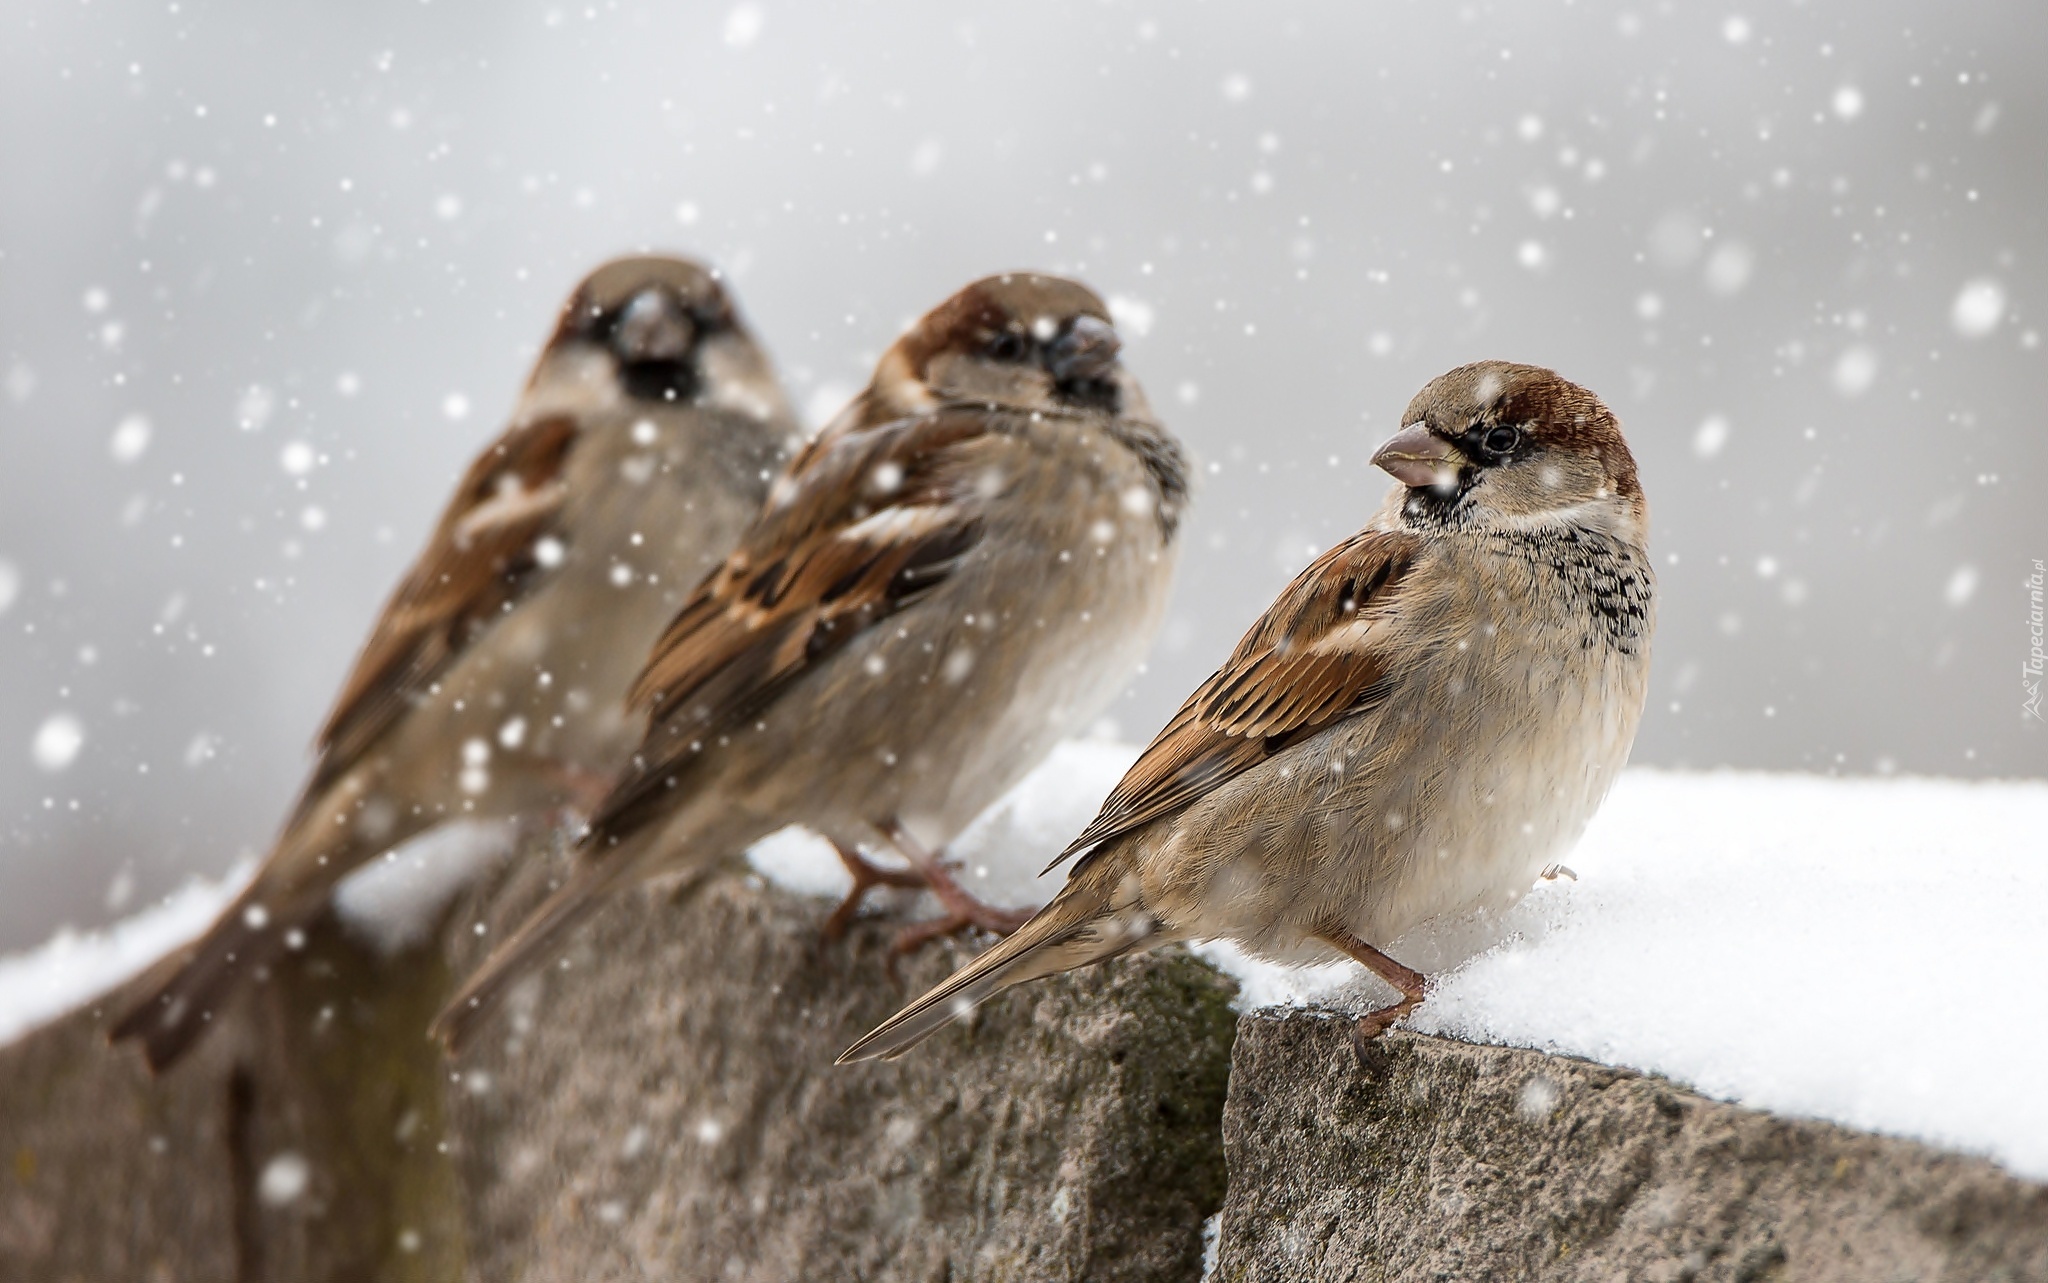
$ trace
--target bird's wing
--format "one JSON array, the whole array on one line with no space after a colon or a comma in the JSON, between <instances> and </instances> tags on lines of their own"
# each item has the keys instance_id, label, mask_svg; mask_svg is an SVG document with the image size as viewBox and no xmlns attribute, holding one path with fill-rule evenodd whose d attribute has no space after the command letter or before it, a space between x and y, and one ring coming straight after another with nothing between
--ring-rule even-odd
<instances>
[{"instance_id":1,"label":"bird's wing","mask_svg":"<svg viewBox=\"0 0 2048 1283\"><path fill-rule=\"evenodd\" d=\"M574 419L559 415L512 427L472 463L424 548L385 605L316 742L320 762L304 796L313 797L323 785L347 771L446 670L488 623L529 595L554 557L538 547L550 534L563 539L556 527L566 494L564 471L580 432Z\"/></svg>"},{"instance_id":2,"label":"bird's wing","mask_svg":"<svg viewBox=\"0 0 2048 1283\"><path fill-rule=\"evenodd\" d=\"M1303 571L1247 633L1224 666L1200 686L1133 764L1087 829L1048 867L1186 805L1300 739L1374 703L1389 668L1385 624L1397 605L1404 579L1417 557L1420 541L1405 532L1364 531L1329 550Z\"/></svg>"},{"instance_id":3,"label":"bird's wing","mask_svg":"<svg viewBox=\"0 0 2048 1283\"><path fill-rule=\"evenodd\" d=\"M764 510L728 560L700 585L657 643L628 703L650 713L650 729L638 755L594 820L594 830L614 840L637 827L701 743L750 718L788 683L868 629L915 603L944 581L979 541L986 502L976 444L999 432L1007 416L982 409L957 409L824 434L809 443L774 485Z\"/></svg>"}]
</instances>

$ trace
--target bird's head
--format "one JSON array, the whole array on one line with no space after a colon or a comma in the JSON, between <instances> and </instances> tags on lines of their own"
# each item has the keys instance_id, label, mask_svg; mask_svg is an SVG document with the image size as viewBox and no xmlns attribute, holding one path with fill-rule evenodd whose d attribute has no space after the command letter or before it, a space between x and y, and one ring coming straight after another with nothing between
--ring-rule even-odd
<instances>
[{"instance_id":1,"label":"bird's head","mask_svg":"<svg viewBox=\"0 0 2048 1283\"><path fill-rule=\"evenodd\" d=\"M546 357L558 357L611 375L628 398L655 403L688 402L696 397L708 381L703 359L707 346L727 336L752 346L723 287L707 268L686 259L657 255L638 255L609 261L585 277L565 303Z\"/></svg>"},{"instance_id":2,"label":"bird's head","mask_svg":"<svg viewBox=\"0 0 2048 1283\"><path fill-rule=\"evenodd\" d=\"M970 402L1051 413L1095 413L1116 417L1151 417L1142 390L1120 361L1121 342L1102 300L1084 285L1054 276L1020 272L989 277L969 285L921 318L895 342L879 363L869 394L895 413L914 413L947 403Z\"/></svg>"},{"instance_id":3,"label":"bird's head","mask_svg":"<svg viewBox=\"0 0 2048 1283\"><path fill-rule=\"evenodd\" d=\"M1581 514L1642 522L1645 507L1635 463L1613 414L1594 394L1545 368L1486 360L1460 367L1434 379L1409 403L1399 432L1376 451L1372 461L1408 488L1399 498L1402 515L1412 521L1473 526L1543 524Z\"/></svg>"}]
</instances>

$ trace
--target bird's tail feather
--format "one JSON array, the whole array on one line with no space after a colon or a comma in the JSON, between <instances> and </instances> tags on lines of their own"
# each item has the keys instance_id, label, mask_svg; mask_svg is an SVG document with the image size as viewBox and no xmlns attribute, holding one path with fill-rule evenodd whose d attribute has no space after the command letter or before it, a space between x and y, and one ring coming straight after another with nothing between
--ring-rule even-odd
<instances>
[{"instance_id":1,"label":"bird's tail feather","mask_svg":"<svg viewBox=\"0 0 2048 1283\"><path fill-rule=\"evenodd\" d=\"M441 1040L452 1055L462 1050L490 1015L499 1007L516 983L568 934L608 900L608 893L621 879L623 861L608 858L603 864L586 865L578 870L517 928L513 935L491 953L431 1023L429 1035Z\"/></svg>"},{"instance_id":2,"label":"bird's tail feather","mask_svg":"<svg viewBox=\"0 0 2048 1283\"><path fill-rule=\"evenodd\" d=\"M1141 910L1113 905L1114 882L1103 879L1098 868L1080 870L1048 905L1016 931L854 1043L837 1059L839 1064L877 1058L895 1058L994 995L1016 985L1114 957L1151 942L1156 934L1154 922Z\"/></svg>"},{"instance_id":3,"label":"bird's tail feather","mask_svg":"<svg viewBox=\"0 0 2048 1283\"><path fill-rule=\"evenodd\" d=\"M285 933L310 915L284 912L265 901L266 886L260 879L239 895L199 940L155 964L139 984L145 996L129 1008L107 1031L110 1043L138 1040L151 1071L160 1074L181 1059L210 1026L237 983L278 956Z\"/></svg>"},{"instance_id":4,"label":"bird's tail feather","mask_svg":"<svg viewBox=\"0 0 2048 1283\"><path fill-rule=\"evenodd\" d=\"M293 929L308 927L327 906L332 891L347 875L430 826L426 819L406 817L392 830L372 839L352 827L338 831L319 821L320 811L306 811L304 802L299 816L289 825L253 878L198 940L156 963L135 986L144 996L109 1029L109 1041L139 1040L150 1069L159 1073L175 1064L210 1027L238 984L281 956Z\"/></svg>"}]
</instances>

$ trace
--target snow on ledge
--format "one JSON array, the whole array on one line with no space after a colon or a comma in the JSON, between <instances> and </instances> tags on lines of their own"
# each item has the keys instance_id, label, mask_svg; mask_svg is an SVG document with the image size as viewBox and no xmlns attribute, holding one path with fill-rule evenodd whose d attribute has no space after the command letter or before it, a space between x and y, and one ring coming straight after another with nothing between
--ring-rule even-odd
<instances>
[{"instance_id":1,"label":"snow on ledge","mask_svg":"<svg viewBox=\"0 0 2048 1283\"><path fill-rule=\"evenodd\" d=\"M195 937L210 924L254 868L244 865L219 881L194 880L157 904L102 930L83 932L66 929L32 951L0 957L0 1047L88 1002L143 971L158 958Z\"/></svg>"},{"instance_id":2,"label":"snow on ledge","mask_svg":"<svg viewBox=\"0 0 2048 1283\"><path fill-rule=\"evenodd\" d=\"M1669 1076L1716 1097L1783 1114L1813 1117L1987 1155L2021 1175L2048 1180L2048 995L2048 937L2041 920L2048 903L2048 783L1628 772L1570 860L1581 881L1543 885L1506 917L1509 940L1455 972L1415 1023L1425 1031L1555 1051Z\"/></svg>"},{"instance_id":3,"label":"snow on ledge","mask_svg":"<svg viewBox=\"0 0 2048 1283\"><path fill-rule=\"evenodd\" d=\"M1388 947L1397 958L1436 973L1437 984L1409 1027L1473 1041L1538 1048L1666 1076L1711 1096L1788 1115L1818 1118L1988 1156L2020 1175L2048 1180L2048 1094L2039 1085L2048 1056L2048 844L2048 783L1865 779L1727 772L1681 773L1628 770L1568 862L1580 880L1540 883L1517 907L1492 919L1435 923ZM1136 753L1125 745L1070 742L954 845L966 885L998 903L1044 902L1065 875L1033 876L1089 820ZM1362 1010L1392 997L1349 961L1298 970L1267 965L1219 943L1197 950L1240 980L1243 1006L1317 1002ZM838 896L849 882L824 844L792 832L755 849L755 867L795 890Z\"/></svg>"},{"instance_id":4,"label":"snow on ledge","mask_svg":"<svg viewBox=\"0 0 2048 1283\"><path fill-rule=\"evenodd\" d=\"M1982 783L1629 770L1569 861L1581 880L1546 883L1496 919L1438 924L1388 948L1397 958L1436 971L1438 983L1411 1025L1426 1032L1557 1052L1664 1075L1714 1097L1985 1154L2022 1176L2048 1180L2048 1094L2037 1085L2048 1056L2048 933L2039 923L2048 901L2048 782ZM1037 872L1088 820L1136 754L1125 744L1070 742L953 845L966 884L995 903L1043 903L1065 874ZM32 952L0 959L0 1045L108 990L203 929L244 878L246 869L218 884L196 884L106 931L63 934ZM1220 944L1200 950L1239 978L1245 1005L1314 1001L1361 1007L1385 997L1349 962L1292 971L1255 962ZM757 846L751 859L769 879L806 894L839 896L849 883L828 846L789 830ZM448 843L451 868L425 878L438 895L491 855L491 843L476 835ZM359 918L385 919L387 908L369 885L355 890ZM408 932L387 920L389 945Z\"/></svg>"},{"instance_id":5,"label":"snow on ledge","mask_svg":"<svg viewBox=\"0 0 2048 1283\"><path fill-rule=\"evenodd\" d=\"M1390 947L1392 955L1431 970L1449 964L1409 1027L1466 1040L1535 1048L1662 1075L1711 1096L1780 1114L1816 1118L1988 1156L2019 1175L2048 1180L2048 1094L2039 1086L2048 1056L2048 935L2039 924L2048 902L2048 783L1854 779L1739 773L1687 774L1629 770L1568 861L1580 880L1543 883L1493 924L1440 923ZM1351 965L1287 972L1214 946L1203 951L1243 978L1249 1002L1319 1002L1363 1009L1390 996Z\"/></svg>"},{"instance_id":6,"label":"snow on ledge","mask_svg":"<svg viewBox=\"0 0 2048 1283\"><path fill-rule=\"evenodd\" d=\"M198 937L248 882L256 866L245 861L216 881L195 879L159 903L103 929L84 932L66 929L32 951L0 957L0 1046L95 999L141 973L157 959ZM336 911L349 933L387 957L422 940L445 905L482 870L511 851L513 838L508 825L459 821L431 831L345 878L335 894Z\"/></svg>"}]
</instances>

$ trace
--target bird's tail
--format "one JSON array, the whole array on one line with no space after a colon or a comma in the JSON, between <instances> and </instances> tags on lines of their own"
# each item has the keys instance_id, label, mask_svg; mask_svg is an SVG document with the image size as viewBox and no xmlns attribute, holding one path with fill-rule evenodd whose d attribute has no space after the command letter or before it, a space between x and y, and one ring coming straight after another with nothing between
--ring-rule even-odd
<instances>
[{"instance_id":1,"label":"bird's tail","mask_svg":"<svg viewBox=\"0 0 2048 1283\"><path fill-rule=\"evenodd\" d=\"M1079 868L1053 900L1016 931L854 1043L837 1059L839 1064L877 1058L894 1058L999 992L1016 985L1112 958L1156 941L1159 924L1125 891L1108 861L1097 861Z\"/></svg>"},{"instance_id":2,"label":"bird's tail","mask_svg":"<svg viewBox=\"0 0 2048 1283\"><path fill-rule=\"evenodd\" d=\"M286 934L311 915L266 901L271 888L261 878L240 894L199 940L157 962L140 983L146 995L127 1010L109 1029L109 1042L138 1040L152 1072L161 1073L177 1062L209 1028L236 984L278 957ZM315 909L323 900L314 896Z\"/></svg>"},{"instance_id":3,"label":"bird's tail","mask_svg":"<svg viewBox=\"0 0 2048 1283\"><path fill-rule=\"evenodd\" d=\"M322 796L305 798L253 879L197 941L157 962L137 985L146 994L109 1029L109 1042L139 1040L150 1069L160 1073L178 1061L216 1020L237 984L279 958L288 946L288 937L315 920L327 905L332 891L347 875L430 827L429 819L409 816L400 819L396 827L373 838L352 827L338 829L327 822L332 799Z\"/></svg>"},{"instance_id":4,"label":"bird's tail","mask_svg":"<svg viewBox=\"0 0 2048 1283\"><path fill-rule=\"evenodd\" d=\"M450 1054L461 1052L526 972L543 962L548 952L560 946L564 938L609 899L609 893L624 880L625 862L614 855L597 864L584 864L521 923L512 936L490 954L433 1021L428 1033L443 1042Z\"/></svg>"}]
</instances>

